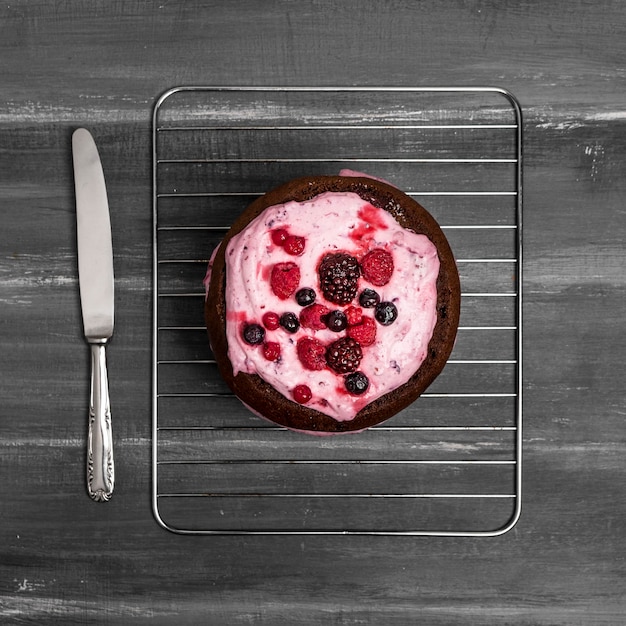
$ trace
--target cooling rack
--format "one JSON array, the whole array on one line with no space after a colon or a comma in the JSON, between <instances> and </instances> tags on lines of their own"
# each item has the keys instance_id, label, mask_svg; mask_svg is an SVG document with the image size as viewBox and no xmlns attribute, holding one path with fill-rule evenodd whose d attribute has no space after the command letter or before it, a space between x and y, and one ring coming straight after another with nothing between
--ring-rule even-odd
<instances>
[{"instance_id":1,"label":"cooling rack","mask_svg":"<svg viewBox=\"0 0 626 626\"><path fill-rule=\"evenodd\" d=\"M521 512L522 400L521 312L522 308L521 109L508 91L489 87L371 88L185 87L172 88L158 99L153 111L153 242L154 264L153 346L153 513L163 528L182 534L354 534L459 536L494 536L512 529ZM301 175L334 174L345 167L387 179L426 206L443 227L457 259L462 286L461 321L456 344L445 370L421 398L389 421L362 434L315 438L276 427L250 414L228 390L218 373L207 342L203 319L203 279L209 256L234 219L254 198L278 184Z\"/></svg>"}]
</instances>

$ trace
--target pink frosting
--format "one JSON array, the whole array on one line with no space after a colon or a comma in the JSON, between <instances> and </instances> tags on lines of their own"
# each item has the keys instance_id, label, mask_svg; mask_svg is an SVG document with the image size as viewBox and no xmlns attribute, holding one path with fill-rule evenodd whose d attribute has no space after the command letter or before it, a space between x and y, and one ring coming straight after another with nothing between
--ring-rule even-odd
<instances>
[{"instance_id":1,"label":"pink frosting","mask_svg":"<svg viewBox=\"0 0 626 626\"><path fill-rule=\"evenodd\" d=\"M392 183L384 179L368 174L362 172L349 169L342 169L338 172L340 176L351 177L361 177L370 178L384 183L389 185L394 186Z\"/></svg>"},{"instance_id":2,"label":"pink frosting","mask_svg":"<svg viewBox=\"0 0 626 626\"><path fill-rule=\"evenodd\" d=\"M235 375L239 372L256 373L291 401L295 385L306 384L312 391L312 398L306 405L341 421L351 420L366 404L406 383L424 361L437 318L436 308L439 261L435 246L427 237L402 228L387 211L373 207L354 193L327 192L303 203L290 202L268 208L230 241L226 250L226 295L228 355ZM322 257L329 252L344 251L360 260L370 249L382 248L393 254L394 270L388 283L380 288L370 285L362 276L359 280L359 292L366 287L375 289L384 301L393 301L399 311L396 321L388 326L377 325L376 343L363 348L363 357L358 369L369 378L369 389L360 396L352 395L345 390L343 377L326 368L320 371L310 371L304 367L297 356L296 343L301 336L314 336L326 345L346 335L325 329L313 330L301 327L296 334L289 334L282 328L267 330L265 340L281 344L281 358L276 361L267 361L260 346L251 346L242 339L242 326L246 323L260 323L265 312L300 314L301 308L293 297L283 301L272 292L269 277L274 263L293 262L299 266L301 274L299 286L315 289L317 301L332 310L342 308L325 300L320 290L317 268ZM271 230L284 227L290 234L305 237L305 252L300 256L292 256L282 247L272 243ZM373 317L373 309L364 309L362 314Z\"/></svg>"}]
</instances>

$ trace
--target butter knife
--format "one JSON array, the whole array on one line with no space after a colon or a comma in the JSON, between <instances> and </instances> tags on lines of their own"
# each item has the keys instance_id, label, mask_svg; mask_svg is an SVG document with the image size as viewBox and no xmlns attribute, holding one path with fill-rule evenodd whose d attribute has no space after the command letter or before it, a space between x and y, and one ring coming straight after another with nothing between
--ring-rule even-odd
<instances>
[{"instance_id":1,"label":"butter knife","mask_svg":"<svg viewBox=\"0 0 626 626\"><path fill-rule=\"evenodd\" d=\"M97 148L92 136L88 130L79 127L72 135L72 146L76 202L78 269L81 305L85 338L90 348L91 375L87 449L87 488L89 495L94 501L105 502L110 499L114 488L114 467L111 417L106 360L106 345L113 333L114 319L114 281L111 230L108 202L103 171Z\"/></svg>"}]
</instances>

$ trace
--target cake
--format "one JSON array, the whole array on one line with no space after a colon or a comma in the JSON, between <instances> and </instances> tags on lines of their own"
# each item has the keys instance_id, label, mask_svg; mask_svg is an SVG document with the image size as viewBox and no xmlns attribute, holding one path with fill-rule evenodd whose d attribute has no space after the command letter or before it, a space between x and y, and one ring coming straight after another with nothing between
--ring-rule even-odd
<instances>
[{"instance_id":1,"label":"cake","mask_svg":"<svg viewBox=\"0 0 626 626\"><path fill-rule=\"evenodd\" d=\"M272 190L253 202L236 220L211 257L205 281L205 320L211 347L220 372L229 387L252 412L288 429L314 434L335 434L360 431L385 421L415 401L442 371L452 350L458 326L460 303L459 277L452 251L438 223L419 203L388 183L359 173L342 171L339 176L318 176L295 179Z\"/></svg>"}]
</instances>

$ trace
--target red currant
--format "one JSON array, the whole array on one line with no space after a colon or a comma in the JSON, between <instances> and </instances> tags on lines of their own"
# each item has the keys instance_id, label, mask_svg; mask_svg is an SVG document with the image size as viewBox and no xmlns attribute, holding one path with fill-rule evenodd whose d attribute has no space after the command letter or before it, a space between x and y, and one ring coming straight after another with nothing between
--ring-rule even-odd
<instances>
[{"instance_id":1,"label":"red currant","mask_svg":"<svg viewBox=\"0 0 626 626\"><path fill-rule=\"evenodd\" d=\"M265 359L269 361L276 361L280 357L281 353L280 344L276 342L267 342L263 344L263 354Z\"/></svg>"},{"instance_id":2,"label":"red currant","mask_svg":"<svg viewBox=\"0 0 626 626\"><path fill-rule=\"evenodd\" d=\"M266 312L262 318L262 322L266 329L271 330L276 330L279 326L279 322L280 318L278 314L273 312Z\"/></svg>"},{"instance_id":3,"label":"red currant","mask_svg":"<svg viewBox=\"0 0 626 626\"><path fill-rule=\"evenodd\" d=\"M271 237L274 244L283 247L289 235L287 230L280 228L278 228L271 231Z\"/></svg>"},{"instance_id":4,"label":"red currant","mask_svg":"<svg viewBox=\"0 0 626 626\"><path fill-rule=\"evenodd\" d=\"M304 237L292 235L289 235L284 243L284 248L287 253L294 256L300 256L304 251L305 245L305 241Z\"/></svg>"},{"instance_id":5,"label":"red currant","mask_svg":"<svg viewBox=\"0 0 626 626\"><path fill-rule=\"evenodd\" d=\"M307 385L302 384L296 386L293 391L293 396L295 401L301 404L305 404L310 401L312 397L312 393L310 389Z\"/></svg>"}]
</instances>

